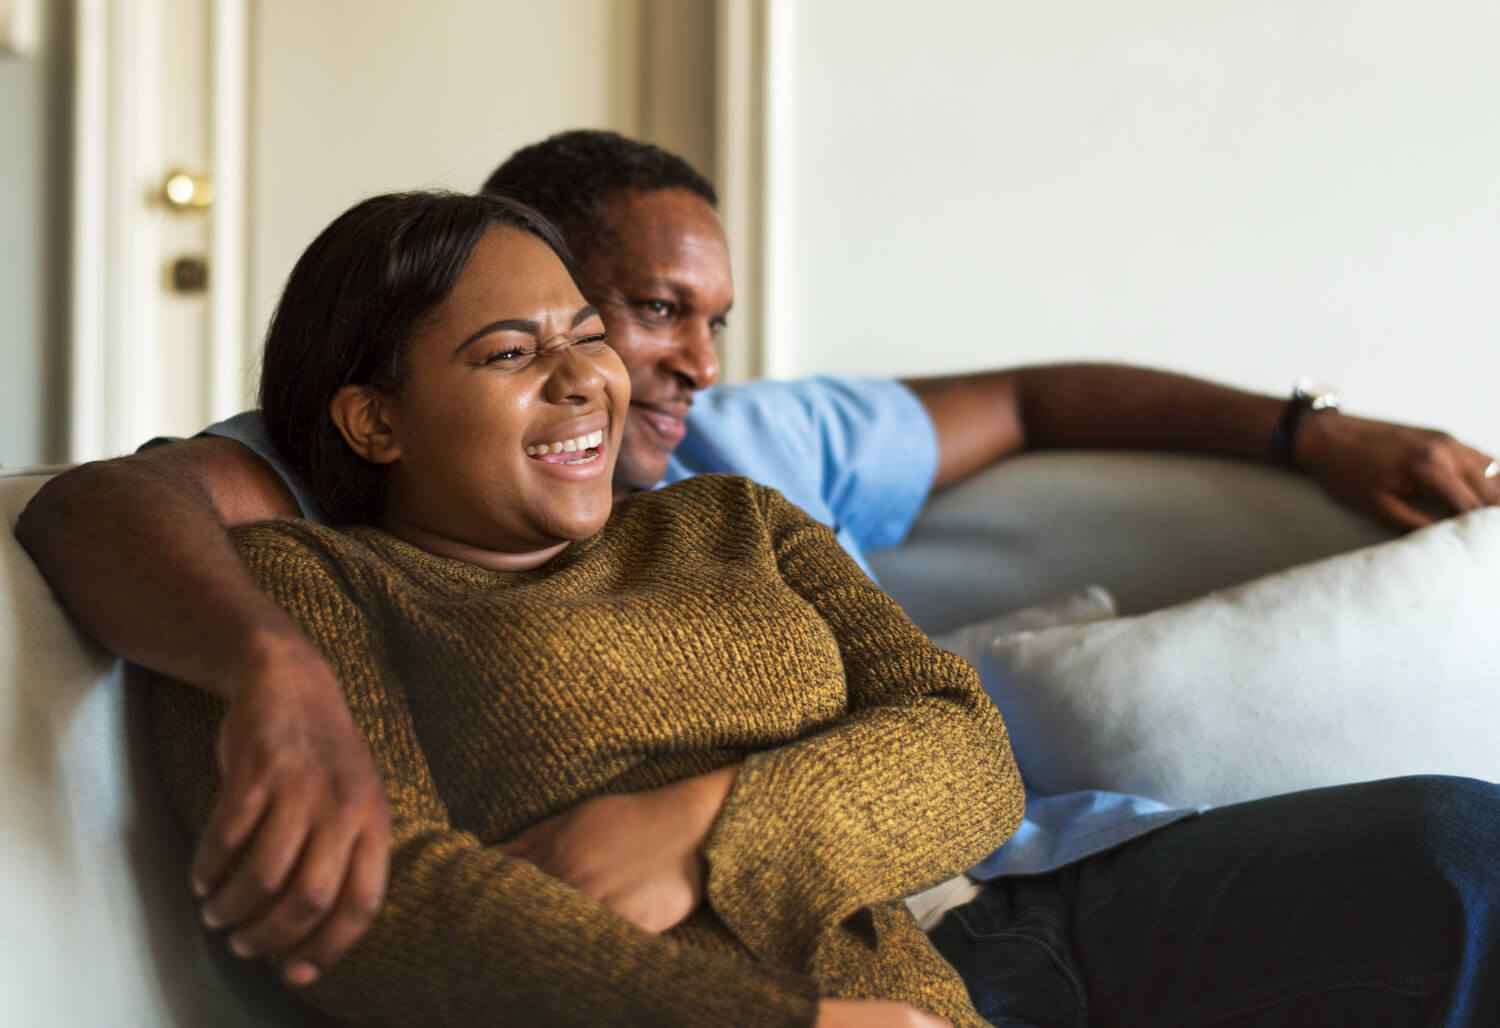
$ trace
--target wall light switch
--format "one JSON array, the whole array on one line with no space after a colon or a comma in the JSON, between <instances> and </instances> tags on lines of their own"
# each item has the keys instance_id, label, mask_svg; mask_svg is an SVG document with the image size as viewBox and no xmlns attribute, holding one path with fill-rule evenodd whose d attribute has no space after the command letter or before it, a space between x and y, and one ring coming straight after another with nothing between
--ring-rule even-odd
<instances>
[{"instance_id":1,"label":"wall light switch","mask_svg":"<svg viewBox=\"0 0 1500 1028\"><path fill-rule=\"evenodd\" d=\"M40 40L40 0L0 0L0 55L28 57L36 53Z\"/></svg>"}]
</instances>

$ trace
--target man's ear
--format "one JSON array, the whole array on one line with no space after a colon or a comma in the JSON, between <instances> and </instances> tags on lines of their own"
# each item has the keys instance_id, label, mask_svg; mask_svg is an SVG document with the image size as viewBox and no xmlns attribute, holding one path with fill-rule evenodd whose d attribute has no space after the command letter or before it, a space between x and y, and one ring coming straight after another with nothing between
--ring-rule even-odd
<instances>
[{"instance_id":1,"label":"man's ear","mask_svg":"<svg viewBox=\"0 0 1500 1028\"><path fill-rule=\"evenodd\" d=\"M369 384L351 384L341 388L330 401L329 412L333 422L349 447L358 455L372 464L388 464L400 458L400 448L389 419L388 396Z\"/></svg>"}]
</instances>

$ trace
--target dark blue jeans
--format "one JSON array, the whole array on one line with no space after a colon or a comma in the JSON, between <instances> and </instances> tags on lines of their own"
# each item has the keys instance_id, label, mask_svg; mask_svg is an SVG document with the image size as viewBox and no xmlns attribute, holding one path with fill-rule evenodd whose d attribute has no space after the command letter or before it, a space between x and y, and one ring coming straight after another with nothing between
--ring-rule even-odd
<instances>
[{"instance_id":1,"label":"dark blue jeans","mask_svg":"<svg viewBox=\"0 0 1500 1028\"><path fill-rule=\"evenodd\" d=\"M1377 1026L1500 1026L1500 787L1467 779L1416 777L1304 792L1215 809L1048 875L1005 879L988 885L977 899L951 912L931 934L939 949L964 977L978 1010L995 1025L1218 1028Z\"/></svg>"}]
</instances>

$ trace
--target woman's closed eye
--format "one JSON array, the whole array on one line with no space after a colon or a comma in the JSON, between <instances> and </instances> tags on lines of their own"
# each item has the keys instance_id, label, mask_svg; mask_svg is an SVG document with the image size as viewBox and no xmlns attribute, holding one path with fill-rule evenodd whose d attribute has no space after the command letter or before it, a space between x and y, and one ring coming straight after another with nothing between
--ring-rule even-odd
<instances>
[{"instance_id":1,"label":"woman's closed eye","mask_svg":"<svg viewBox=\"0 0 1500 1028\"><path fill-rule=\"evenodd\" d=\"M487 354L480 363L486 365L519 366L525 362L534 355L534 350L527 347L514 346L497 349Z\"/></svg>"},{"instance_id":2,"label":"woman's closed eye","mask_svg":"<svg viewBox=\"0 0 1500 1028\"><path fill-rule=\"evenodd\" d=\"M517 368L527 365L536 354L536 348L527 346L511 346L496 349L485 355L481 361L481 365ZM602 349L607 343L607 334L600 332L581 337L573 341L573 345L591 351Z\"/></svg>"}]
</instances>

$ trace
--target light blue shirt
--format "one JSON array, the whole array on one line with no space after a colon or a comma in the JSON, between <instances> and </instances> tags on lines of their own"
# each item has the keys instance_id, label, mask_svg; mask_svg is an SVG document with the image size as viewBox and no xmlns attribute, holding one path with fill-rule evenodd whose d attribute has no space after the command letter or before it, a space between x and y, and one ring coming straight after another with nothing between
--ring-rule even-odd
<instances>
[{"instance_id":1,"label":"light blue shirt","mask_svg":"<svg viewBox=\"0 0 1500 1028\"><path fill-rule=\"evenodd\" d=\"M864 551L895 545L904 539L931 490L937 467L937 440L924 408L908 389L888 380L823 377L788 382L760 381L743 385L713 387L698 394L688 415L686 436L671 456L662 486L704 472L742 475L776 489L819 522L832 527L843 548L870 574Z\"/></svg>"},{"instance_id":2,"label":"light blue shirt","mask_svg":"<svg viewBox=\"0 0 1500 1028\"><path fill-rule=\"evenodd\" d=\"M698 394L687 420L687 434L670 459L664 485L696 474L716 472L743 475L780 491L814 518L832 527L844 548L869 572L863 552L900 543L905 537L930 492L938 466L937 438L925 410L910 389L887 379L821 377L788 382L761 381L744 385L718 386ZM1193 814L1194 810L1174 810L1148 798L1094 791L1055 796L1028 793L1025 819L1013 838L969 872L980 879L1051 871ZM308 517L319 519L305 487L291 476L272 450L257 413L247 412L206 429L204 433L238 440L271 463L288 484Z\"/></svg>"}]
</instances>

